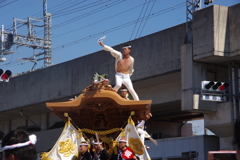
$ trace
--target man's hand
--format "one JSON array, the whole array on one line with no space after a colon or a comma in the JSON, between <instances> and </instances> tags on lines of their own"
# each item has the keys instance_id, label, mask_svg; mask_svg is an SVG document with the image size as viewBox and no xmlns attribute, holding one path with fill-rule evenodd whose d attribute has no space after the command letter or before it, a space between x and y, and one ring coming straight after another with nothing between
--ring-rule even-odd
<instances>
[{"instance_id":1,"label":"man's hand","mask_svg":"<svg viewBox=\"0 0 240 160\"><path fill-rule=\"evenodd\" d=\"M99 42L99 44L103 47L104 47L104 43L103 42Z\"/></svg>"}]
</instances>

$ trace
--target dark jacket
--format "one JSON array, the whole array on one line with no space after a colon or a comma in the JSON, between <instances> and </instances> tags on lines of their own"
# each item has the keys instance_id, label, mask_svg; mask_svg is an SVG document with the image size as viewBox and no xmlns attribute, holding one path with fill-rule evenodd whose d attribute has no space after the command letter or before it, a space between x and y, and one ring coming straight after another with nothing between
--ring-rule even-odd
<instances>
[{"instance_id":1,"label":"dark jacket","mask_svg":"<svg viewBox=\"0 0 240 160\"><path fill-rule=\"evenodd\" d=\"M116 154L113 154L111 158L111 160L122 160L122 157L120 153ZM130 160L136 160L134 159L127 159ZM139 158L135 155L137 158L139 160ZM118 152L119 152L119 151L118 150Z\"/></svg>"},{"instance_id":2,"label":"dark jacket","mask_svg":"<svg viewBox=\"0 0 240 160\"><path fill-rule=\"evenodd\" d=\"M99 153L93 152L91 154L93 158L93 160L107 160L111 157L110 156L107 152L106 149L102 149Z\"/></svg>"},{"instance_id":3,"label":"dark jacket","mask_svg":"<svg viewBox=\"0 0 240 160\"><path fill-rule=\"evenodd\" d=\"M89 152L87 150L82 156L81 154L80 160L92 160L92 158Z\"/></svg>"}]
</instances>

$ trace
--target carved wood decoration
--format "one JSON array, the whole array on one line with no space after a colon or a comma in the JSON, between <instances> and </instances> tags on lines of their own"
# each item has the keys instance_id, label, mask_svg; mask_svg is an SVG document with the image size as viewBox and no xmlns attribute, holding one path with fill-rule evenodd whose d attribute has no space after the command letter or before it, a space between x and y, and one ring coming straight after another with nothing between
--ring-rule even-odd
<instances>
[{"instance_id":1,"label":"carved wood decoration","mask_svg":"<svg viewBox=\"0 0 240 160\"><path fill-rule=\"evenodd\" d=\"M104 86L100 84L94 84L89 86L83 90L82 94L79 95L78 98L72 101L62 102L47 102L46 104L49 109L54 113L60 117L65 120L64 113L68 112L68 114L79 128L87 128L97 130L105 130L115 128L121 128L126 122L132 110L136 114L132 117L135 122L139 119L144 119L146 114L150 112L151 106L151 100L142 100L138 101L132 100L128 100L124 99L113 90L111 86Z\"/></svg>"}]
</instances>

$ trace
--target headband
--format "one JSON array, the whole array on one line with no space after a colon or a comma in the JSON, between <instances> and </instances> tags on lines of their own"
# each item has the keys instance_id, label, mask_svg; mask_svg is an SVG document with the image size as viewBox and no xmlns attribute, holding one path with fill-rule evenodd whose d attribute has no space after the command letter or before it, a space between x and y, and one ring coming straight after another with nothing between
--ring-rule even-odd
<instances>
[{"instance_id":1,"label":"headband","mask_svg":"<svg viewBox=\"0 0 240 160\"><path fill-rule=\"evenodd\" d=\"M119 142L123 142L127 143L126 139L119 139L118 143Z\"/></svg>"},{"instance_id":2,"label":"headband","mask_svg":"<svg viewBox=\"0 0 240 160\"><path fill-rule=\"evenodd\" d=\"M81 145L86 146L88 146L88 143L86 142L81 142L80 145L81 147Z\"/></svg>"},{"instance_id":3,"label":"headband","mask_svg":"<svg viewBox=\"0 0 240 160\"><path fill-rule=\"evenodd\" d=\"M129 45L125 45L127 46L122 47L122 49L127 48L131 49L131 46Z\"/></svg>"},{"instance_id":4,"label":"headband","mask_svg":"<svg viewBox=\"0 0 240 160\"><path fill-rule=\"evenodd\" d=\"M37 139L36 135L33 134L29 136L29 141L23 143L19 143L10 145L7 145L2 148L2 151L7 150L9 150L17 148L24 147L30 145L35 145L37 141Z\"/></svg>"},{"instance_id":5,"label":"headband","mask_svg":"<svg viewBox=\"0 0 240 160\"><path fill-rule=\"evenodd\" d=\"M102 142L97 142L93 141L94 146L95 145L102 144Z\"/></svg>"},{"instance_id":6,"label":"headband","mask_svg":"<svg viewBox=\"0 0 240 160\"><path fill-rule=\"evenodd\" d=\"M126 89L121 89L121 91L129 91Z\"/></svg>"}]
</instances>

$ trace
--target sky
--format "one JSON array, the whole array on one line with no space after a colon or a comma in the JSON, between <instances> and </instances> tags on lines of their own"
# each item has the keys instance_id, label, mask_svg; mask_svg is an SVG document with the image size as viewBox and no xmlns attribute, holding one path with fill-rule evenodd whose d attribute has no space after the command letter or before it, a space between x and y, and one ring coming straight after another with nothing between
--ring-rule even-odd
<instances>
[{"instance_id":1,"label":"sky","mask_svg":"<svg viewBox=\"0 0 240 160\"><path fill-rule=\"evenodd\" d=\"M97 42L99 38L106 36L104 43L110 46L114 46L123 43L175 26L186 22L186 0L101 0L47 0L47 12L52 14L52 61L53 65L61 63L90 54L103 49ZM29 17L43 20L43 0L0 0L0 21L1 25L4 25L6 32L12 32L13 18L25 20ZM32 68L37 69L44 67L44 61L38 61L35 67L33 62L19 60L33 56L33 49L14 45L10 49L16 53L4 56L7 60L4 62L0 62L0 68L4 70L11 70L13 74L21 73L31 70ZM214 0L214 3L207 5L202 4L202 8L208 7L214 4L225 6L231 6L240 2L240 0ZM34 34L36 37L43 38L43 27L36 27L43 25L43 22L33 21L34 26ZM204 132L203 121L201 120L193 122L193 131L200 134ZM19 21L17 31L18 35L26 36L28 32L27 25L22 24L23 21ZM42 50L36 50L36 54L42 52ZM36 58L43 58L43 57L40 56Z\"/></svg>"},{"instance_id":2,"label":"sky","mask_svg":"<svg viewBox=\"0 0 240 160\"><path fill-rule=\"evenodd\" d=\"M96 41L103 36L106 36L104 43L110 46L114 46L123 43L178 25L186 22L186 0L107 0L47 0L47 12L52 14L52 61L53 65L68 61L82 56L96 52L102 49ZM29 17L43 20L43 0L0 0L0 19L1 25L4 25L6 32L13 32L13 17L21 20L25 20ZM19 60L33 56L33 49L31 48L14 45L10 49L16 53L4 56L7 60L4 62L0 62L0 68L4 70L10 69L13 74L29 71L34 67L35 70L44 67L43 60L37 62L35 67L33 62ZM214 3L207 5L202 4L202 8L204 8L214 4L226 6L230 6L239 3L240 0L215 0ZM36 37L43 38L43 27L35 27L45 24L42 22L33 21L32 24L36 25L34 28L34 33ZM17 30L18 35L26 36L28 32L27 25L22 24L23 21L18 21L17 26L21 26ZM42 50L36 50L36 54L42 52ZM44 58L40 56L35 59Z\"/></svg>"}]
</instances>

